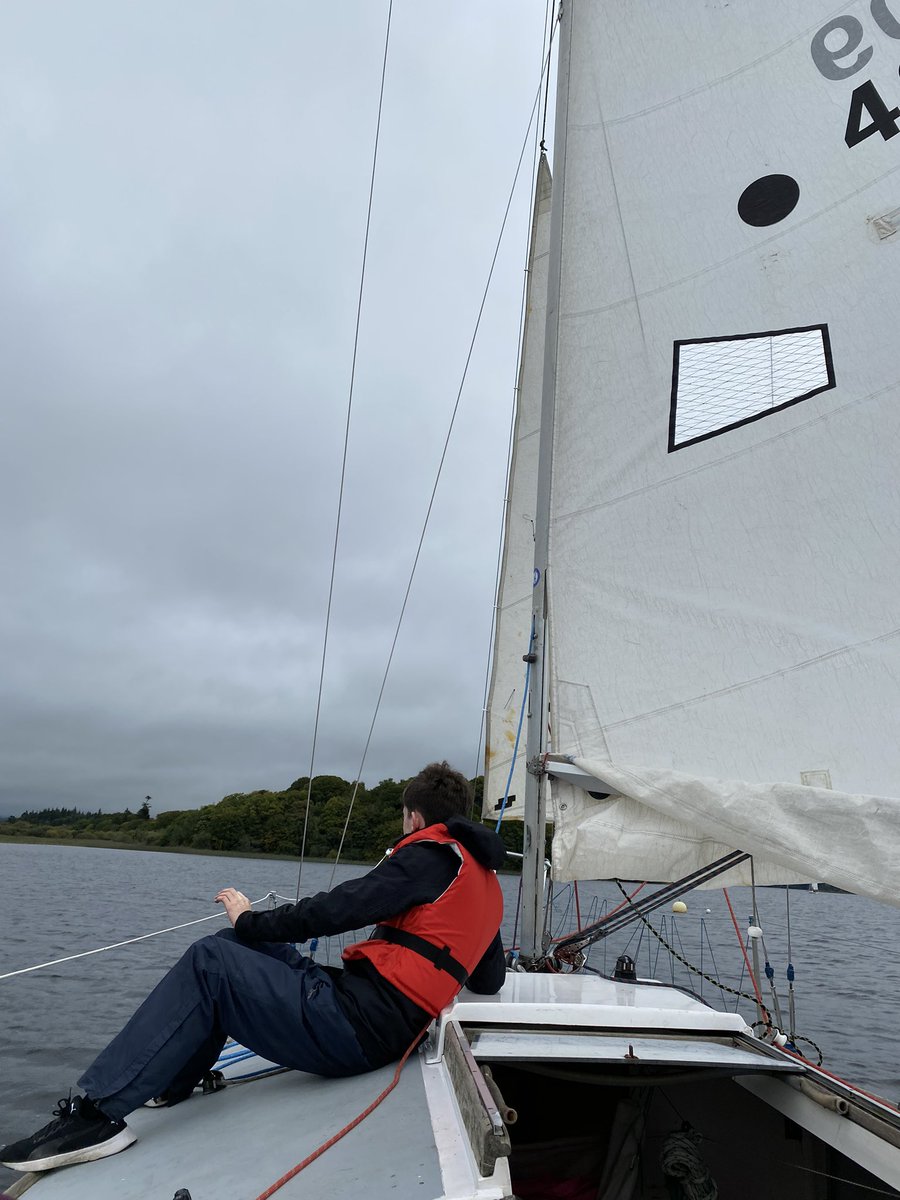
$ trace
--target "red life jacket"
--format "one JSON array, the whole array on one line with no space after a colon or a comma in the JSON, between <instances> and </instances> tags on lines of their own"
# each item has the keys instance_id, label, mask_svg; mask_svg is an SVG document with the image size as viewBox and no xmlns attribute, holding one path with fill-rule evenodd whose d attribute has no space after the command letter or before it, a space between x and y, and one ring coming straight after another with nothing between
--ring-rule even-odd
<instances>
[{"instance_id":1,"label":"red life jacket","mask_svg":"<svg viewBox=\"0 0 900 1200\"><path fill-rule=\"evenodd\" d=\"M457 875L443 894L431 903L415 906L399 916L382 922L368 940L347 947L342 956L345 961L367 959L384 978L421 1008L435 1016L454 998L493 940L499 928L503 910L502 893L495 872L483 866L452 836L441 822L406 836L393 851L418 842L430 842L452 846L461 861Z\"/></svg>"}]
</instances>

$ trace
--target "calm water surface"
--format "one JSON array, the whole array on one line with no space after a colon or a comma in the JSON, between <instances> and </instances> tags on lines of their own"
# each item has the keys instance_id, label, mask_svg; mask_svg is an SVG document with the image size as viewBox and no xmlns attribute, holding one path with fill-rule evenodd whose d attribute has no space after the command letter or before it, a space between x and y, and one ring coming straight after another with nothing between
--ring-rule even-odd
<instances>
[{"instance_id":1,"label":"calm water surface","mask_svg":"<svg viewBox=\"0 0 900 1200\"><path fill-rule=\"evenodd\" d=\"M0 844L0 913L3 929L0 974L206 916L216 911L211 899L220 887L234 884L255 901L273 890L289 898L296 892L297 866L288 862L55 846ZM188 944L224 926L224 915L207 922L104 953L0 981L0 1144L26 1134L49 1119L51 1109ZM796 971L796 1031L821 1045L827 1068L894 1101L900 1098L900 1039L895 1018L900 1007L900 968L897 954L900 911L854 896L791 892L791 955ZM733 926L721 890L688 894L689 912L676 918L666 908L653 915L653 925L689 960L725 983L749 991ZM655 938L632 927L592 950L591 966L609 971L623 949L638 960L639 973L695 989L713 1006L733 1008L735 1003L673 961ZM764 889L757 893L766 943L787 1020L785 968L787 964L786 896L784 890ZM580 884L580 913L584 921L622 899L614 884ZM557 888L552 931L558 935L576 926L573 890L567 886ZM303 895L328 888L332 867L307 863L303 873ZM509 875L502 880L506 897L505 942L513 944L518 879ZM743 931L750 911L749 890L738 888L729 892ZM319 959L337 962L342 948L334 938L330 947L320 946ZM336 882L362 874L366 868L339 867ZM740 1011L752 1022L753 1006L741 1000ZM0 1167L0 1187L13 1176Z\"/></svg>"}]
</instances>

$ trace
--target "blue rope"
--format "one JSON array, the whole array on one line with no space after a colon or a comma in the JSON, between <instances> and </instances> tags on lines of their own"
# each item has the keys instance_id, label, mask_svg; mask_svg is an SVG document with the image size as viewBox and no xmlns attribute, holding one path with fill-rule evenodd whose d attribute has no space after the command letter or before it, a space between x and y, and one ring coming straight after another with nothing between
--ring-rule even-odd
<instances>
[{"instance_id":1,"label":"blue rope","mask_svg":"<svg viewBox=\"0 0 900 1200\"><path fill-rule=\"evenodd\" d=\"M230 1083L244 1082L269 1076L281 1073L286 1069L277 1065L272 1067L242 1075L232 1076L228 1079Z\"/></svg>"},{"instance_id":2,"label":"blue rope","mask_svg":"<svg viewBox=\"0 0 900 1200\"><path fill-rule=\"evenodd\" d=\"M230 1052L223 1052L216 1064L217 1068L243 1061L254 1056L255 1052L245 1048L241 1048Z\"/></svg>"},{"instance_id":3,"label":"blue rope","mask_svg":"<svg viewBox=\"0 0 900 1200\"><path fill-rule=\"evenodd\" d=\"M531 663L527 661L526 666L522 705L521 705L512 757L501 808L495 827L495 832L499 833L502 823L503 816L508 803L509 793L514 773L529 690ZM529 644L529 655L535 638L534 621L533 616Z\"/></svg>"}]
</instances>

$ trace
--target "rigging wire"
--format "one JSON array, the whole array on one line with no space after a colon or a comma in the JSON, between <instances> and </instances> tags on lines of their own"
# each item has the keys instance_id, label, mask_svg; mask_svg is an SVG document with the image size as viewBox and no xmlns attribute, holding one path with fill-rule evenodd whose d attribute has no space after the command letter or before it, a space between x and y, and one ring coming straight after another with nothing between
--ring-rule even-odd
<instances>
[{"instance_id":1,"label":"rigging wire","mask_svg":"<svg viewBox=\"0 0 900 1200\"><path fill-rule=\"evenodd\" d=\"M523 686L522 699L509 769L500 810L495 827L495 832L499 834L508 801L516 764L521 736L523 722L529 700L531 665L530 657L535 635L534 620L532 616L532 620L526 664L525 676Z\"/></svg>"},{"instance_id":2,"label":"rigging wire","mask_svg":"<svg viewBox=\"0 0 900 1200\"><path fill-rule=\"evenodd\" d=\"M540 139L540 148L542 152L546 152L546 134L549 96L550 92L550 60L549 53L552 48L553 38L556 26L561 20L561 3L555 19L551 22L550 40L548 48L547 75L547 85L544 91L544 106ZM550 0L545 17L545 38L546 36L546 26L554 6L554 0Z\"/></svg>"},{"instance_id":3,"label":"rigging wire","mask_svg":"<svg viewBox=\"0 0 900 1200\"><path fill-rule=\"evenodd\" d=\"M611 913L600 922L562 940L558 945L557 956L561 956L565 950L580 951L588 944L616 932L639 917L653 911L662 905L693 888L702 886L715 877L744 861L748 856L740 851L733 851L717 860L695 870L690 874L657 889L637 904L629 899L626 905L632 911L615 920ZM625 895L621 882L616 880L621 892Z\"/></svg>"},{"instance_id":4,"label":"rigging wire","mask_svg":"<svg viewBox=\"0 0 900 1200\"><path fill-rule=\"evenodd\" d=\"M756 1002L766 1018L762 1023L769 1029L773 1028L771 1018L764 1004L752 971L749 973L754 986L755 996L742 992L723 983L714 977L702 971L675 950L626 896L626 903L633 909L645 928L662 943L669 953L691 971L721 990L735 996ZM723 889L742 950L749 971L749 964L731 904L727 894L727 889ZM625 897L625 890L620 881L615 880L620 891Z\"/></svg>"},{"instance_id":5,"label":"rigging wire","mask_svg":"<svg viewBox=\"0 0 900 1200\"><path fill-rule=\"evenodd\" d=\"M127 939L105 946L77 953L46 962L8 972L0 976L0 981L42 969L129 945L166 933L179 930L214 919L221 918L227 914L223 910L204 917ZM251 903L259 903L275 894L271 892Z\"/></svg>"},{"instance_id":6,"label":"rigging wire","mask_svg":"<svg viewBox=\"0 0 900 1200\"><path fill-rule=\"evenodd\" d=\"M741 950L746 968L749 975L755 996L756 1002L760 1010L768 1015L761 993L756 976L751 966L744 942L727 889L723 887L723 893ZM755 910L755 896L754 898L754 912ZM771 1024L771 1019L766 1023Z\"/></svg>"},{"instance_id":7,"label":"rigging wire","mask_svg":"<svg viewBox=\"0 0 900 1200\"><path fill-rule=\"evenodd\" d=\"M895 1189L886 1190L845 1178L832 1173L816 1169L799 1163L784 1161L783 1165L788 1166L811 1175L817 1176L832 1182L841 1183L868 1193L892 1197L896 1197L897 1193Z\"/></svg>"},{"instance_id":8,"label":"rigging wire","mask_svg":"<svg viewBox=\"0 0 900 1200\"><path fill-rule=\"evenodd\" d=\"M617 905L606 913L603 917L593 923L601 924L625 907L647 885L646 881L641 883ZM553 939L553 944L575 936L584 930L579 921L579 925L578 929ZM587 922L590 926L591 921Z\"/></svg>"},{"instance_id":9,"label":"rigging wire","mask_svg":"<svg viewBox=\"0 0 900 1200\"><path fill-rule=\"evenodd\" d=\"M508 489L512 464L519 399L519 382L524 354L524 335L528 289L530 278L530 246L523 277L517 339L518 350L513 398L508 435L505 477L507 491L504 499L495 573L494 596L486 662L480 725L473 777L477 777L482 769L481 755L486 732L485 726L492 668L492 648L498 619L502 569L505 550L505 529L509 510L510 498ZM531 180L531 196L530 227L533 227L536 208L536 182L540 157L537 150L544 151L544 135L546 127L546 99L549 87L550 55L552 47L553 31L551 16L554 0L550 0L546 8L541 54L542 67L539 88L543 86L545 95L544 126L539 144L536 129ZM548 41L548 25L550 29L550 40Z\"/></svg>"},{"instance_id":10,"label":"rigging wire","mask_svg":"<svg viewBox=\"0 0 900 1200\"><path fill-rule=\"evenodd\" d=\"M312 802L314 767L329 636L344 495L355 379L373 202L389 46L393 0L389 0L377 116L368 199L362 260L359 285L349 387L344 436L340 480L321 659L311 746L307 790L297 882L296 897L299 902L302 873L306 849L310 811Z\"/></svg>"},{"instance_id":11,"label":"rigging wire","mask_svg":"<svg viewBox=\"0 0 900 1200\"><path fill-rule=\"evenodd\" d=\"M788 962L786 972L788 983L788 1001L789 1037L792 1043L795 1039L796 1016L795 1007L795 994L794 987L795 971L793 963L791 931L790 886L785 885L786 907L787 953Z\"/></svg>"},{"instance_id":12,"label":"rigging wire","mask_svg":"<svg viewBox=\"0 0 900 1200\"><path fill-rule=\"evenodd\" d=\"M543 85L543 70L541 80L532 107L487 275L441 453L434 481L408 579L368 733L358 769L334 866L339 862L359 786L384 694L424 543L455 424L503 238L517 187Z\"/></svg>"}]
</instances>

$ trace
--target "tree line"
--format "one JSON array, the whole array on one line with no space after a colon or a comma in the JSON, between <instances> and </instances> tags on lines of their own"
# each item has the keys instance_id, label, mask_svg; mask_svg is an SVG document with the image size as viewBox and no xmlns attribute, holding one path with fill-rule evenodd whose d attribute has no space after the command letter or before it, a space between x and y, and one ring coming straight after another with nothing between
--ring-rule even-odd
<instances>
[{"instance_id":1,"label":"tree line","mask_svg":"<svg viewBox=\"0 0 900 1200\"><path fill-rule=\"evenodd\" d=\"M151 815L148 797L135 812L88 812L73 808L49 808L24 812L0 824L0 832L6 836L64 841L99 841L161 849L185 849L285 855L299 858L305 825L308 857L334 861L339 848L355 784L334 776L316 776L310 792L308 777L299 778L282 791L261 790L229 795L216 803L196 809L174 810ZM376 862L401 834L402 794L408 780L385 779L370 789L359 783L341 854L342 861L365 863ZM522 851L522 826L518 821L504 823L500 833L509 850ZM473 780L473 819L480 820L482 777Z\"/></svg>"}]
</instances>

